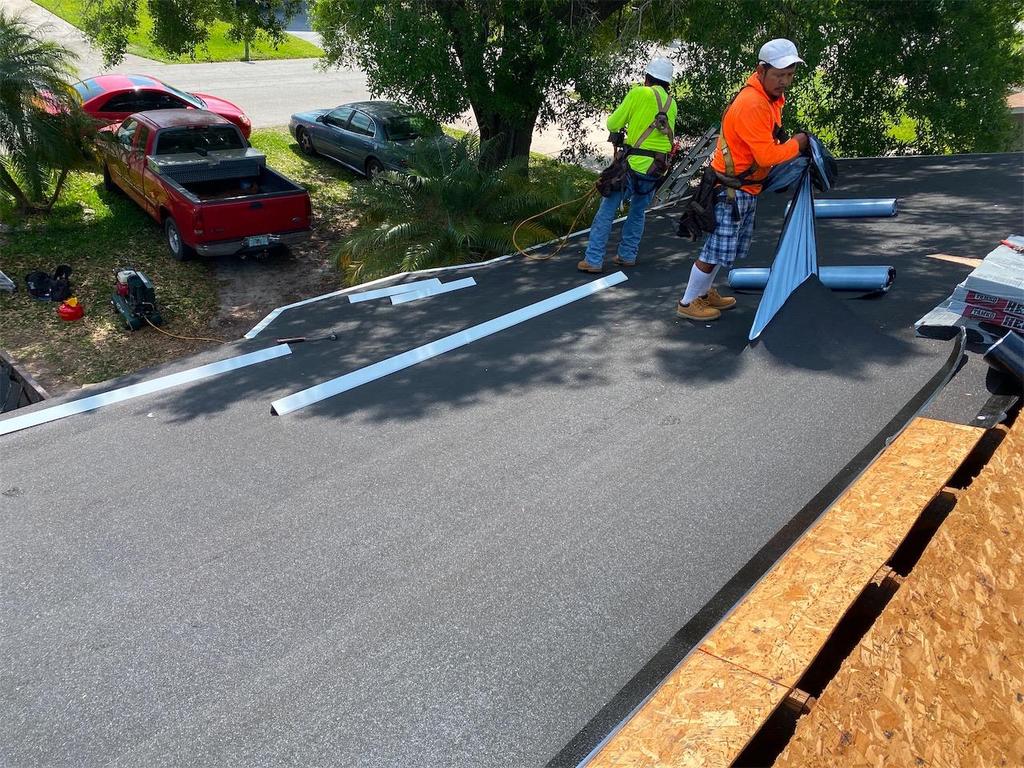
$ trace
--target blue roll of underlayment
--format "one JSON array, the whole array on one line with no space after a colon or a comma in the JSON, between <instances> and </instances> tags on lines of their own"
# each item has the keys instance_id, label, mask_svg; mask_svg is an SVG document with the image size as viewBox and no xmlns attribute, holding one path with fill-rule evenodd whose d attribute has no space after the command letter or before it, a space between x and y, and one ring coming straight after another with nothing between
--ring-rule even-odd
<instances>
[{"instance_id":1,"label":"blue roll of underlayment","mask_svg":"<svg viewBox=\"0 0 1024 768\"><path fill-rule=\"evenodd\" d=\"M1012 376L1016 377L1018 381L1024 382L1024 337L1014 331L1009 331L1001 339L991 346L984 355L984 360L992 366L1004 371Z\"/></svg>"},{"instance_id":2,"label":"blue roll of underlayment","mask_svg":"<svg viewBox=\"0 0 1024 768\"><path fill-rule=\"evenodd\" d=\"M891 288L895 277L895 269L891 266L834 266L819 268L818 276L823 285L833 290L850 291L885 292ZM729 271L728 281L729 287L738 290L763 290L769 280L770 268L740 268Z\"/></svg>"},{"instance_id":3,"label":"blue roll of underlayment","mask_svg":"<svg viewBox=\"0 0 1024 768\"><path fill-rule=\"evenodd\" d=\"M837 218L893 217L897 215L897 199L834 199L814 200L815 219Z\"/></svg>"},{"instance_id":4,"label":"blue roll of underlayment","mask_svg":"<svg viewBox=\"0 0 1024 768\"><path fill-rule=\"evenodd\" d=\"M815 200L815 218L849 218L872 217L891 217L897 214L897 199L884 199Z\"/></svg>"}]
</instances>

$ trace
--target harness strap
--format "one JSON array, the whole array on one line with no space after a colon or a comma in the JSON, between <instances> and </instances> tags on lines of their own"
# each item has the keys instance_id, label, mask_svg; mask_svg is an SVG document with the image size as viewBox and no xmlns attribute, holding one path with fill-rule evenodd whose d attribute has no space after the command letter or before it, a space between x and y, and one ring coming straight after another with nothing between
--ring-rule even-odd
<instances>
[{"instance_id":1,"label":"harness strap","mask_svg":"<svg viewBox=\"0 0 1024 768\"><path fill-rule=\"evenodd\" d=\"M642 149L642 145L655 130L661 130L658 126L658 115L654 120L641 135L635 145L625 145L626 149L623 157L630 155L648 157L655 159L667 159L669 153ZM672 96L666 93L667 102L663 108L660 95L654 87L650 86L656 100L659 115L665 114L667 119L667 113L672 103ZM674 129L669 121L665 131L671 144L674 140Z\"/></svg>"},{"instance_id":2,"label":"harness strap","mask_svg":"<svg viewBox=\"0 0 1024 768\"><path fill-rule=\"evenodd\" d=\"M735 164L724 135L724 122L726 114L740 94L748 85L744 85L732 98L723 111L720 131L716 147L721 151L726 170L725 174L715 171L719 183L727 187L727 199L735 206L735 190L741 188L753 174L760 170L755 161L745 170L737 175L735 171Z\"/></svg>"}]
</instances>

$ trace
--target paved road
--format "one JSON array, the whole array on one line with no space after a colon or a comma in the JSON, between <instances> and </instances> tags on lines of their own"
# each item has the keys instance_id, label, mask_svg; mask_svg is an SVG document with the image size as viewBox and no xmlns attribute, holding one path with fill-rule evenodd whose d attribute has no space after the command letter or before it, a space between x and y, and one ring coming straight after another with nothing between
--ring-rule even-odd
<instances>
[{"instance_id":1,"label":"paved road","mask_svg":"<svg viewBox=\"0 0 1024 768\"><path fill-rule=\"evenodd\" d=\"M318 68L318 59L182 64L166 64L129 54L117 67L104 68L100 53L89 44L80 30L29 0L2 0L5 11L23 14L32 26L42 28L48 38L58 41L79 55L79 76L85 77L103 72L148 73L186 90L212 93L239 104L249 115L255 128L263 128L287 125L291 113L370 98L365 76L360 70L344 68L325 70ZM556 127L534 134L533 150L551 156L557 156L566 146ZM588 127L589 142L600 143L607 135L599 121ZM469 112L454 124L467 131L476 128L471 116ZM306 32L298 35L306 39L316 34Z\"/></svg>"}]
</instances>

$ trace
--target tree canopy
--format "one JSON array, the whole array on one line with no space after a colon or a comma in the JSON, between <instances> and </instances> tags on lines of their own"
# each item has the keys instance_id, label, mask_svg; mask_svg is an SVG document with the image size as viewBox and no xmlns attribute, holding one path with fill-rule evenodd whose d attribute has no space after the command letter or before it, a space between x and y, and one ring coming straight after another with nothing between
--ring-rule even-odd
<instances>
[{"instance_id":1,"label":"tree canopy","mask_svg":"<svg viewBox=\"0 0 1024 768\"><path fill-rule=\"evenodd\" d=\"M620 53L609 20L625 9L627 0L412 0L401 3L371 3L358 0L320 0L312 6L313 27L322 34L326 60L329 64L348 63L365 71L371 91L395 95L438 120L450 120L470 108L494 162L528 154L534 126L547 124L560 115L569 100L580 99L585 103L599 99L612 78Z\"/></svg>"},{"instance_id":2,"label":"tree canopy","mask_svg":"<svg viewBox=\"0 0 1024 768\"><path fill-rule=\"evenodd\" d=\"M130 36L139 26L139 2L146 2L154 24L152 32L153 42L169 54L176 56L192 54L209 39L209 29L217 20L229 23L228 37L234 42L244 42L247 60L249 44L259 31L265 33L275 45L283 41L287 21L303 7L303 0L87 0L85 32L101 51L107 64L114 64L122 59L127 49Z\"/></svg>"},{"instance_id":3,"label":"tree canopy","mask_svg":"<svg viewBox=\"0 0 1024 768\"><path fill-rule=\"evenodd\" d=\"M718 120L725 104L751 70L761 43L776 36L794 39L807 66L802 68L788 99L785 122L814 131L842 155L878 155L897 152L936 153L1006 150L1014 133L1005 97L1024 80L1021 28L1024 6L1012 0L734 0L689 0L683 13L672 14L669 23L681 42L678 58L684 63L678 83L682 126L692 133Z\"/></svg>"},{"instance_id":4,"label":"tree canopy","mask_svg":"<svg viewBox=\"0 0 1024 768\"><path fill-rule=\"evenodd\" d=\"M584 119L611 110L630 84L641 77L644 61L659 48L675 59L679 130L697 136L713 123L754 66L760 44L773 37L793 38L807 63L787 101L787 125L817 132L837 154L875 155L896 152L955 152L1004 150L1014 134L1005 99L1011 88L1024 82L1023 7L1018 0L613 0L309 0L313 26L323 37L326 66L349 64L366 72L371 92L398 99L435 118L446 121L471 109L494 164L528 153L533 130L555 122L571 136L582 137ZM212 18L222 18L235 0L93 0L91 33L113 60L123 54L136 3L146 1L155 22L154 39L170 53L186 53L202 42ZM281 14L293 11L299 0L238 0L248 25L281 35ZM570 147L586 149L578 140Z\"/></svg>"},{"instance_id":5,"label":"tree canopy","mask_svg":"<svg viewBox=\"0 0 1024 768\"><path fill-rule=\"evenodd\" d=\"M1014 131L1005 101L1010 88L1024 80L1021 27L1024 7L1013 0L693 0L686 2L590 2L574 0L416 0L400 4L342 0L315 0L313 26L324 35L326 62L358 65L368 74L371 90L409 101L442 120L472 108L484 139L505 133L508 157L526 153L530 128L557 120L570 131L587 117L610 108L642 70L644 60L659 46L675 59L680 130L695 137L717 122L726 104L755 66L760 45L775 36L794 39L807 63L787 104L787 123L816 132L841 154L875 155L893 152L957 152L1007 149Z\"/></svg>"},{"instance_id":6,"label":"tree canopy","mask_svg":"<svg viewBox=\"0 0 1024 768\"><path fill-rule=\"evenodd\" d=\"M0 9L0 195L11 198L21 212L44 212L50 210L59 195L69 170L86 165L90 159L88 144L92 131L91 124L79 108L76 94L69 85L74 69L74 54L59 44L44 40L23 20Z\"/></svg>"}]
</instances>

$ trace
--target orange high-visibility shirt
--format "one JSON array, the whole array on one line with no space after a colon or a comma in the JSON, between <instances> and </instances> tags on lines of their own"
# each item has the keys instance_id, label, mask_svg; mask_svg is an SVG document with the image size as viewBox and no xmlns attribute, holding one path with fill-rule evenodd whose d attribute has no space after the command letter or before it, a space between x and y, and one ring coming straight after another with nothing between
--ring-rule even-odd
<instances>
[{"instance_id":1,"label":"orange high-visibility shirt","mask_svg":"<svg viewBox=\"0 0 1024 768\"><path fill-rule=\"evenodd\" d=\"M792 138L781 144L777 143L774 135L775 127L782 124L782 110L785 103L785 96L773 101L769 98L755 72L748 79L746 85L727 109L723 119L721 133L732 156L734 167L731 175L739 175L756 163L757 169L741 190L757 195L760 191L761 184L772 166L797 157L800 152L798 142ZM713 169L728 174L720 141L712 158Z\"/></svg>"}]
</instances>

